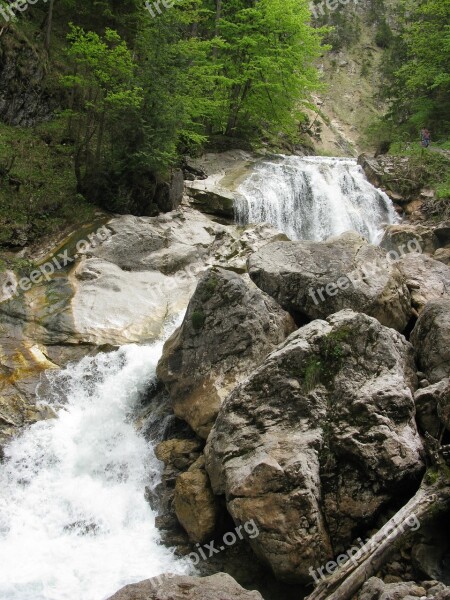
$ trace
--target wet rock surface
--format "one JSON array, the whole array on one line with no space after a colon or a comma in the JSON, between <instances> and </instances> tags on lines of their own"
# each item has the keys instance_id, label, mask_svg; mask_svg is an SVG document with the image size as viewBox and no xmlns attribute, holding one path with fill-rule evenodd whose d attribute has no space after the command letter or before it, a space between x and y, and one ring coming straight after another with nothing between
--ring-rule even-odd
<instances>
[{"instance_id":1,"label":"wet rock surface","mask_svg":"<svg viewBox=\"0 0 450 600\"><path fill-rule=\"evenodd\" d=\"M44 353L45 349L42 345L30 343L26 341L21 342L11 339L3 338L0 344L0 444L7 442L23 427L45 418L53 418L55 414L50 407L45 405L41 406L36 405L36 388L41 379L41 375L48 369L58 369L57 365L51 362Z\"/></svg>"},{"instance_id":2,"label":"wet rock surface","mask_svg":"<svg viewBox=\"0 0 450 600\"><path fill-rule=\"evenodd\" d=\"M124 343L152 340L160 336L167 318L173 318L189 305L182 325L167 343L158 369L159 385L166 385L174 412L187 425L182 433L172 432L156 448L156 455L164 463L162 482L154 495L147 490L164 542L183 554L251 519L258 525L259 535L251 540L257 567L287 582L307 582L312 568L324 564L349 547L356 537L376 527L398 498L408 498L425 470L421 434L428 433L438 441L450 431L449 269L446 265L450 233L448 224L420 226L396 225L388 228L379 249L352 232L324 242L292 242L266 223L242 229L221 224L187 205L195 201L216 218L232 219L232 193L217 194L219 178L190 184L190 200L181 201L181 173L175 173L172 182L160 190L159 209L172 212L156 217L114 217L107 226L111 234L102 244L79 253L73 267L15 297L9 292L18 284L14 273L2 274L0 304L0 447L24 426L55 414L36 405L36 385L45 385L45 372L92 352L106 351ZM175 578L125 587L113 599L140 598L260 598L229 579ZM402 581L411 572L394 566L382 582L371 580L359 598L448 597L448 589L434 581L418 584ZM444 544L430 546L431 532L416 541L407 560L428 577L443 580ZM240 571L249 571L250 558L233 547ZM399 332L408 331L411 316L419 316L409 344ZM209 175L193 162L185 172L205 179ZM201 570L227 567L222 555ZM387 250L405 254L394 262L386 256ZM411 252L411 240L430 256Z\"/></svg>"},{"instance_id":3,"label":"wet rock surface","mask_svg":"<svg viewBox=\"0 0 450 600\"><path fill-rule=\"evenodd\" d=\"M132 342L142 342L159 336L166 320L177 315L186 307L201 273L210 265L232 263L232 267L241 272L245 270L246 259L249 253L277 235L276 229L265 226L248 227L242 230L217 224L197 211L185 207L176 211L155 217L122 216L113 219L105 226L109 234L103 241L88 248L82 247L68 270L57 271L48 281L44 279L27 291L11 296L10 291L0 304L1 319L24 331L23 335L44 344L72 344L115 345Z\"/></svg>"}]
</instances>

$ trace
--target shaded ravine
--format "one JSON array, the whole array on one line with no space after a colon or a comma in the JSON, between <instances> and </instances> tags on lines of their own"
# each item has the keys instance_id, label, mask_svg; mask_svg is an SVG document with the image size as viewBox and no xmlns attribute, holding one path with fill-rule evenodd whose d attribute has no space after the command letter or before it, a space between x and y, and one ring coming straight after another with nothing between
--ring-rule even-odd
<instances>
[{"instance_id":1,"label":"shaded ravine","mask_svg":"<svg viewBox=\"0 0 450 600\"><path fill-rule=\"evenodd\" d=\"M356 231L373 243L379 242L383 226L394 222L398 219L391 201L386 194L372 186L367 180L356 160L324 157L277 156L270 160L264 160L253 167L253 173L237 188L238 198L235 205L236 217L239 224L267 222L276 227L293 240L323 240L350 230Z\"/></svg>"},{"instance_id":2,"label":"shaded ravine","mask_svg":"<svg viewBox=\"0 0 450 600\"><path fill-rule=\"evenodd\" d=\"M187 565L174 557L170 550L159 544L159 534L154 525L154 514L144 496L145 485L155 486L159 480L160 468L151 445L137 432L133 423L134 411L154 377L156 365L162 351L163 340L147 346L127 345L114 352L85 358L61 371L49 373L49 383L37 390L41 400L57 410L58 418L36 423L5 448L5 460L0 473L0 598L6 600L102 600L124 585L166 572L187 572Z\"/></svg>"}]
</instances>

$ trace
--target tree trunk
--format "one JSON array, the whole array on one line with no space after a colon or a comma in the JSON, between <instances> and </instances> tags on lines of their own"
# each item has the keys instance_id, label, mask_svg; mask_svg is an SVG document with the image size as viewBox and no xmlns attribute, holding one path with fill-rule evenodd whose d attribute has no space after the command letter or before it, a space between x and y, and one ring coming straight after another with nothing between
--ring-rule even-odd
<instances>
[{"instance_id":1,"label":"tree trunk","mask_svg":"<svg viewBox=\"0 0 450 600\"><path fill-rule=\"evenodd\" d=\"M214 37L218 37L219 33L219 20L221 19L222 11L222 0L216 0L216 13L215 20ZM214 46L212 52L214 60L217 59L218 51L218 50L217 46Z\"/></svg>"},{"instance_id":2,"label":"tree trunk","mask_svg":"<svg viewBox=\"0 0 450 600\"><path fill-rule=\"evenodd\" d=\"M54 0L50 0L49 6L49 10L48 14L46 32L45 47L48 53L50 48L51 35L53 18Z\"/></svg>"},{"instance_id":3,"label":"tree trunk","mask_svg":"<svg viewBox=\"0 0 450 600\"><path fill-rule=\"evenodd\" d=\"M240 112L242 105L250 89L251 85L251 81L247 80L242 89L241 85L234 86L232 93L232 98L229 117L228 120L225 135L230 137L234 137L234 132L237 124L239 112Z\"/></svg>"},{"instance_id":4,"label":"tree trunk","mask_svg":"<svg viewBox=\"0 0 450 600\"><path fill-rule=\"evenodd\" d=\"M103 145L103 141L105 125L105 111L103 111L100 117L99 130L98 129L97 140L95 158L95 169L97 170L100 163L102 147Z\"/></svg>"},{"instance_id":5,"label":"tree trunk","mask_svg":"<svg viewBox=\"0 0 450 600\"><path fill-rule=\"evenodd\" d=\"M354 555L354 560L349 560L319 585L305 600L350 600L368 579L376 573L388 559L391 552L397 548L406 538L410 532L410 526L407 520L414 516L421 525L448 507L450 503L450 481L446 472L433 484L425 483L428 479L426 474L421 486L415 496L386 523L363 547L359 556Z\"/></svg>"}]
</instances>

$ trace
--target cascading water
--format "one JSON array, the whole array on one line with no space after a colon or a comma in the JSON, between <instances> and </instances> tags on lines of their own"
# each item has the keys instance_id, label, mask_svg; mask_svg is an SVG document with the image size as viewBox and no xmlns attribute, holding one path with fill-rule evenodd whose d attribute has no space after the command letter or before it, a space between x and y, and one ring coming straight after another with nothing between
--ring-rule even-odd
<instances>
[{"instance_id":1,"label":"cascading water","mask_svg":"<svg viewBox=\"0 0 450 600\"><path fill-rule=\"evenodd\" d=\"M391 201L386 194L375 188L367 181L362 170L354 159L314 157L278 156L271 160L265 160L255 166L253 172L238 188L238 197L235 204L236 217L239 224L267 222L278 228L293 240L323 240L349 230L355 230L373 243L377 243L381 236L383 225L395 222L397 217Z\"/></svg>"},{"instance_id":2,"label":"cascading water","mask_svg":"<svg viewBox=\"0 0 450 600\"><path fill-rule=\"evenodd\" d=\"M44 400L57 410L58 418L35 424L5 448L5 462L0 470L0 599L5 600L98 600L108 597L124 585L166 572L188 572L186 563L176 559L168 549L158 543L158 533L154 526L154 515L144 496L145 485L158 482L159 467L150 443L138 434L132 422L132 415L150 381L154 378L156 365L162 350L162 341L148 346L127 345L112 353L85 358L61 371L51 372Z\"/></svg>"}]
</instances>

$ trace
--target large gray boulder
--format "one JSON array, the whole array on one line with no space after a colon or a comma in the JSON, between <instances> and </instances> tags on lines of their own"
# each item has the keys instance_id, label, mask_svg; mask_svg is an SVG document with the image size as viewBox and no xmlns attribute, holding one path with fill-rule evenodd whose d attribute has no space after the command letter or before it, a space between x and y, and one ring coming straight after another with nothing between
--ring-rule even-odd
<instances>
[{"instance_id":1,"label":"large gray boulder","mask_svg":"<svg viewBox=\"0 0 450 600\"><path fill-rule=\"evenodd\" d=\"M157 270L167 275L175 272L190 264L207 253L208 247L214 240L214 233L210 228L213 223L194 211L185 210L155 217L120 216L109 221L108 225L111 235L102 243L88 250L85 254L89 257L93 257L112 263L121 269L128 272Z\"/></svg>"},{"instance_id":2,"label":"large gray boulder","mask_svg":"<svg viewBox=\"0 0 450 600\"><path fill-rule=\"evenodd\" d=\"M411 335L411 342L415 349L417 363L419 368L425 375L430 383L436 383L445 378L450 376L450 298L430 301L425 307L419 318Z\"/></svg>"},{"instance_id":3,"label":"large gray boulder","mask_svg":"<svg viewBox=\"0 0 450 600\"><path fill-rule=\"evenodd\" d=\"M403 331L411 316L411 304L410 295L398 268L380 248L370 245L364 238L353 232L349 232L323 242L276 242L268 244L250 256L248 263L250 277L259 287L278 301L283 308L300 319L324 318L344 308L349 308L375 317L384 325Z\"/></svg>"},{"instance_id":4,"label":"large gray boulder","mask_svg":"<svg viewBox=\"0 0 450 600\"><path fill-rule=\"evenodd\" d=\"M310 568L322 565L349 546L356 533L373 524L375 515L407 484L419 477L423 469L421 444L414 418L415 409L412 394L417 384L412 347L398 332L383 326L374 318L345 309L324 321L316 320L292 334L256 371L233 391L223 404L205 449L207 471L215 494L225 495L229 512L239 524L254 519L261 534L250 542L256 553L271 566L276 576L286 581L304 581L310 577Z\"/></svg>"},{"instance_id":5,"label":"large gray boulder","mask_svg":"<svg viewBox=\"0 0 450 600\"><path fill-rule=\"evenodd\" d=\"M223 400L239 381L243 379L294 330L295 326L289 314L282 310L274 300L262 292L254 285L233 272L214 267L203 275L190 302L182 325L165 344L163 354L157 368L157 376L165 385L171 397L175 414L186 421L199 436L206 439L213 424Z\"/></svg>"},{"instance_id":6,"label":"large gray boulder","mask_svg":"<svg viewBox=\"0 0 450 600\"><path fill-rule=\"evenodd\" d=\"M415 400L417 413L416 418L422 432L426 432L438 440L442 432L443 426L450 432L450 379L446 378L438 382L418 390L415 395Z\"/></svg>"},{"instance_id":7,"label":"large gray boulder","mask_svg":"<svg viewBox=\"0 0 450 600\"><path fill-rule=\"evenodd\" d=\"M421 254L415 253L403 255L396 263L410 292L412 305L419 314L430 300L442 298L450 295L450 267L441 262Z\"/></svg>"},{"instance_id":8,"label":"large gray boulder","mask_svg":"<svg viewBox=\"0 0 450 600\"><path fill-rule=\"evenodd\" d=\"M186 190L192 206L197 209L205 213L228 219L234 219L234 209L235 195L229 190L222 187L216 183L212 183L207 180L196 180L191 182L186 182Z\"/></svg>"},{"instance_id":9,"label":"large gray boulder","mask_svg":"<svg viewBox=\"0 0 450 600\"><path fill-rule=\"evenodd\" d=\"M388 225L385 230L379 246L390 252L400 255L406 254L412 252L413 250L433 254L440 246L440 242L432 227L423 225L406 222L407 223L399 223Z\"/></svg>"},{"instance_id":10,"label":"large gray boulder","mask_svg":"<svg viewBox=\"0 0 450 600\"><path fill-rule=\"evenodd\" d=\"M263 600L259 592L244 590L232 577L225 573L219 573L205 578L166 574L134 584L127 585L107 600L174 600L178 599L189 600Z\"/></svg>"}]
</instances>

